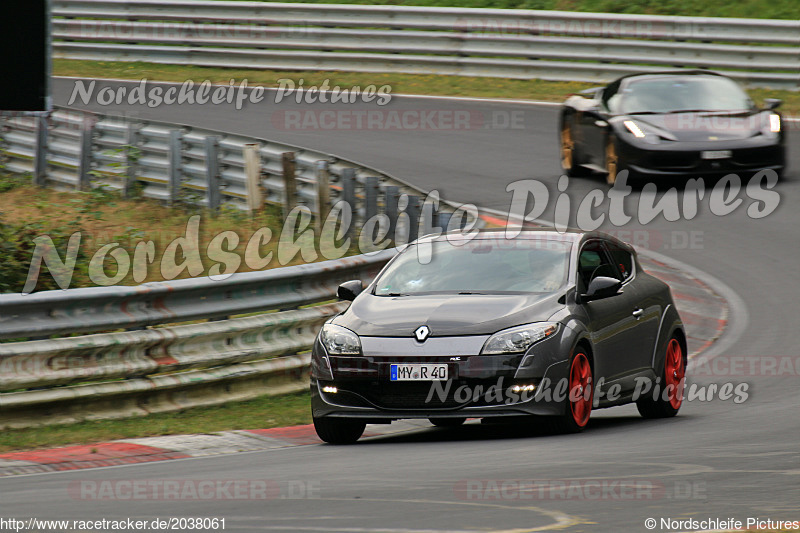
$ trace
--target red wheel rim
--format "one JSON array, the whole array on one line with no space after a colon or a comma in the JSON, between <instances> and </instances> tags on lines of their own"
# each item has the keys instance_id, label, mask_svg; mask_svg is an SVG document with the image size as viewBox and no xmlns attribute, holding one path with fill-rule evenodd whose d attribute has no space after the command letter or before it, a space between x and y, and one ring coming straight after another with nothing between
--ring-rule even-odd
<instances>
[{"instance_id":1,"label":"red wheel rim","mask_svg":"<svg viewBox=\"0 0 800 533\"><path fill-rule=\"evenodd\" d=\"M679 342L673 338L670 341L667 347L665 366L665 384L667 388L669 403L673 409L677 409L682 405L685 372L685 368L682 350Z\"/></svg>"},{"instance_id":2,"label":"red wheel rim","mask_svg":"<svg viewBox=\"0 0 800 533\"><path fill-rule=\"evenodd\" d=\"M587 358L584 353L577 353L573 359L570 370L569 385L569 391L570 407L573 419L579 427L584 427L588 422L590 415L592 406L591 379L591 369Z\"/></svg>"}]
</instances>

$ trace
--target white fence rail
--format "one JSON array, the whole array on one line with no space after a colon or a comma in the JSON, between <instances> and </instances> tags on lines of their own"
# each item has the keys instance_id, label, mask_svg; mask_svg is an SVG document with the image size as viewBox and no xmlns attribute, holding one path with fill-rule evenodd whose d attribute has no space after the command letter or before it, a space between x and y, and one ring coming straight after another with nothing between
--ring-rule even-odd
<instances>
[{"instance_id":1,"label":"white fence rail","mask_svg":"<svg viewBox=\"0 0 800 533\"><path fill-rule=\"evenodd\" d=\"M54 43L55 57L112 61L138 61L205 66L305 70L392 71L400 72L600 82L630 72L683 68L706 68L720 71L751 85L797 90L800 86L800 21L634 15L521 10L273 3L269 2L145 0L55 0Z\"/></svg>"}]
</instances>

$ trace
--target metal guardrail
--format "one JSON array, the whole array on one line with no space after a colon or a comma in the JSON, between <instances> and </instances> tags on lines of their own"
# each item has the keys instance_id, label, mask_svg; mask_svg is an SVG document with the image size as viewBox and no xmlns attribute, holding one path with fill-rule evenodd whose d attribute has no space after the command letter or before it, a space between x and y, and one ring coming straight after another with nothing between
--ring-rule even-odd
<instances>
[{"instance_id":1,"label":"metal guardrail","mask_svg":"<svg viewBox=\"0 0 800 533\"><path fill-rule=\"evenodd\" d=\"M374 181L383 194L407 194L419 199L425 192L374 169L324 153L269 140L188 126L56 107L51 117L0 117L0 148L8 160L5 167L12 172L31 173L36 184L63 190L80 190L101 185L127 193L137 181L144 186L142 196L170 203L184 201L215 209L225 203L244 208L247 202L247 173L244 151L248 145L257 145L257 168L253 169L266 202L286 203L283 155L288 154L293 161L296 201L319 213L317 185L321 171L329 183L328 200L345 200L359 213L366 215L367 206L360 202L369 183Z\"/></svg>"},{"instance_id":2,"label":"metal guardrail","mask_svg":"<svg viewBox=\"0 0 800 533\"><path fill-rule=\"evenodd\" d=\"M336 286L350 279L370 280L395 252L393 248L368 256L358 256L254 272L235 273L223 281L215 281L208 277L191 278L165 282L155 282L134 286L101 287L46 291L30 294L0 294L0 339L12 339L24 337L38 337L119 329L126 329L206 319L221 319L236 315L275 309L288 309L314 304L335 298ZM0 358L5 353L6 345L0 343Z\"/></svg>"},{"instance_id":3,"label":"metal guardrail","mask_svg":"<svg viewBox=\"0 0 800 533\"><path fill-rule=\"evenodd\" d=\"M334 299L337 285L352 278L369 282L398 251L391 249L369 255L233 275L225 281L198 278L145 284L137 287L93 288L0 296L0 339L126 329L89 335L17 342L0 343L0 427L17 427L98 417L118 417L141 411L146 404L162 410L217 403L307 387L308 356L285 356L309 350L323 321L346 308L342 302L305 307ZM226 318L235 315L279 309L280 311L239 318ZM199 319L211 319L199 324L173 325Z\"/></svg>"},{"instance_id":4,"label":"metal guardrail","mask_svg":"<svg viewBox=\"0 0 800 533\"><path fill-rule=\"evenodd\" d=\"M54 4L54 57L108 61L140 61L207 66L307 70L389 71L418 73L602 82L626 73L680 67L716 69L751 85L797 90L800 86L800 21L580 13L552 11L274 3L270 2L145 0L56 0Z\"/></svg>"}]
</instances>

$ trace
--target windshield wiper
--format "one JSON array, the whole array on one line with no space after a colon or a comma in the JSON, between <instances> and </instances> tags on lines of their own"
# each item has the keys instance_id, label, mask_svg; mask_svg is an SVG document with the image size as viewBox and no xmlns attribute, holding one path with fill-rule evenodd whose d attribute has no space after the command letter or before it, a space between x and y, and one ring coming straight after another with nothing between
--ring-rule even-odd
<instances>
[{"instance_id":1,"label":"windshield wiper","mask_svg":"<svg viewBox=\"0 0 800 533\"><path fill-rule=\"evenodd\" d=\"M484 295L486 294L481 292L465 291L461 291L457 293L460 295Z\"/></svg>"}]
</instances>

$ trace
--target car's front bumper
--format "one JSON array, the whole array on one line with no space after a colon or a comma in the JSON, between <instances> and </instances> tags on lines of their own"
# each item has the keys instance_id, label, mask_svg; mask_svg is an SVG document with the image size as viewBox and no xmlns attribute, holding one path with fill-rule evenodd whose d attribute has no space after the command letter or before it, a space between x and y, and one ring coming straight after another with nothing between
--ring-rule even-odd
<instances>
[{"instance_id":1,"label":"car's front bumper","mask_svg":"<svg viewBox=\"0 0 800 533\"><path fill-rule=\"evenodd\" d=\"M527 354L501 355L419 355L413 356L369 355L329 357L317 342L312 353L312 373L311 390L313 415L317 418L330 416L366 419L376 423L407 418L476 418L530 415L557 415L563 412L563 404L553 392L557 383L566 382L571 338L564 335L565 327L555 335L533 346ZM434 363L447 365L449 379L445 381L390 381L390 365L398 363Z\"/></svg>"},{"instance_id":2,"label":"car's front bumper","mask_svg":"<svg viewBox=\"0 0 800 533\"><path fill-rule=\"evenodd\" d=\"M785 170L785 146L776 140L745 139L731 142L703 142L699 143L673 142L651 145L641 142L630 143L626 141L620 141L619 152L627 167L634 175L657 177L684 176L718 176L732 173L742 176L751 175L763 170L773 170L780 174ZM707 159L703 157L703 152L716 152L730 150L730 156L718 159Z\"/></svg>"}]
</instances>

